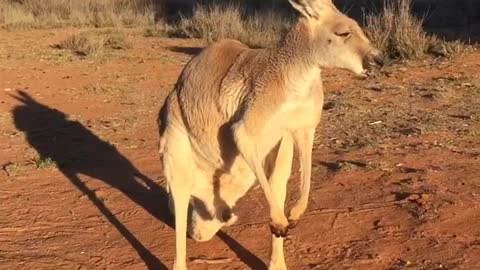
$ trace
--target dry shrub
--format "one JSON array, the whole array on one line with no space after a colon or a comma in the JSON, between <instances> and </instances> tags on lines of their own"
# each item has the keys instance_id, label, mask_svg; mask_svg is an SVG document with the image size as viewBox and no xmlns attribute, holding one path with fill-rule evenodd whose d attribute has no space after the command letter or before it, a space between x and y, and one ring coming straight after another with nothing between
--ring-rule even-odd
<instances>
[{"instance_id":1,"label":"dry shrub","mask_svg":"<svg viewBox=\"0 0 480 270\"><path fill-rule=\"evenodd\" d=\"M128 40L124 33L115 31L111 31L103 34L99 33L84 33L74 34L69 37L60 43L60 44L53 46L59 49L68 50L80 56L84 56L95 57L104 54L106 49L115 49L113 50L127 49L131 48L131 44Z\"/></svg>"},{"instance_id":2,"label":"dry shrub","mask_svg":"<svg viewBox=\"0 0 480 270\"><path fill-rule=\"evenodd\" d=\"M293 20L278 13L274 11L268 10L270 11L256 13L251 17L247 18L244 22L244 28L245 30L240 38L240 40L249 45L255 47L270 47L278 43L282 37L286 32L293 24Z\"/></svg>"},{"instance_id":3,"label":"dry shrub","mask_svg":"<svg viewBox=\"0 0 480 270\"><path fill-rule=\"evenodd\" d=\"M207 6L199 5L195 8L193 15L190 19L182 16L177 26L178 35L184 35L191 38L202 38L209 41L213 41L225 38L238 38L244 30L241 15L240 6L231 4L229 5L211 5Z\"/></svg>"},{"instance_id":4,"label":"dry shrub","mask_svg":"<svg viewBox=\"0 0 480 270\"><path fill-rule=\"evenodd\" d=\"M4 2L0 2L0 25L12 26L35 25L35 18L32 12L26 12L19 4Z\"/></svg>"},{"instance_id":5,"label":"dry shrub","mask_svg":"<svg viewBox=\"0 0 480 270\"><path fill-rule=\"evenodd\" d=\"M65 40L56 46L57 48L65 50L69 50L73 52L78 55L85 56L97 56L102 52L103 48L103 41L97 37L91 35L81 34L73 34Z\"/></svg>"},{"instance_id":6,"label":"dry shrub","mask_svg":"<svg viewBox=\"0 0 480 270\"><path fill-rule=\"evenodd\" d=\"M237 5L232 4L222 5L216 4L207 6L198 5L195 9L192 18L182 17L175 28L174 35L195 38L200 38L205 39L210 42L226 38L230 38L239 40L253 47L268 47L274 45L280 40L283 31L287 29L291 22L288 18L283 17L273 11L258 12L252 15L247 15L246 11Z\"/></svg>"},{"instance_id":7,"label":"dry shrub","mask_svg":"<svg viewBox=\"0 0 480 270\"><path fill-rule=\"evenodd\" d=\"M384 53L385 57L392 59L420 59L431 53L443 56L461 51L463 47L462 42L448 42L441 40L434 35L430 35L425 32L423 28L424 18L418 18L412 15L412 0L386 0L382 11L378 14L372 14L367 16L366 21L366 31L369 35L373 43Z\"/></svg>"},{"instance_id":8,"label":"dry shrub","mask_svg":"<svg viewBox=\"0 0 480 270\"><path fill-rule=\"evenodd\" d=\"M380 14L367 16L367 23L366 27L372 41L379 49L392 58L414 59L423 57L433 42L435 38L428 36L423 29L423 20L413 16L411 12L411 0L390 0L385 2L385 6Z\"/></svg>"},{"instance_id":9,"label":"dry shrub","mask_svg":"<svg viewBox=\"0 0 480 270\"><path fill-rule=\"evenodd\" d=\"M156 24L146 27L143 35L146 37L166 37L175 35L176 28L166 23L161 22L157 22Z\"/></svg>"},{"instance_id":10,"label":"dry shrub","mask_svg":"<svg viewBox=\"0 0 480 270\"><path fill-rule=\"evenodd\" d=\"M131 42L127 39L126 35L122 32L113 32L106 37L103 42L103 46L107 48L118 50L130 49L132 46Z\"/></svg>"},{"instance_id":11,"label":"dry shrub","mask_svg":"<svg viewBox=\"0 0 480 270\"><path fill-rule=\"evenodd\" d=\"M139 25L144 25L153 23L154 17L154 11L150 4L150 0L43 0L3 0L0 4L0 25L9 28L45 28L67 26L84 26L105 27Z\"/></svg>"}]
</instances>

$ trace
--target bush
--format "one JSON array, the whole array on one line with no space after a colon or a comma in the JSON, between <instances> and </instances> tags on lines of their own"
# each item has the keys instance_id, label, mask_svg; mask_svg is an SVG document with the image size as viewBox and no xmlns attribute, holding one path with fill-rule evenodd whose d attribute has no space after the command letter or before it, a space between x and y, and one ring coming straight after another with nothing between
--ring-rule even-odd
<instances>
[{"instance_id":1,"label":"bush","mask_svg":"<svg viewBox=\"0 0 480 270\"><path fill-rule=\"evenodd\" d=\"M131 48L131 44L126 37L124 33L115 31L111 32L108 32L104 34L98 33L86 33L74 34L69 37L60 43L60 44L53 46L59 49L69 50L76 54L80 56L84 56L95 57L100 55L104 53L105 49L112 49L116 50L127 49Z\"/></svg>"},{"instance_id":2,"label":"bush","mask_svg":"<svg viewBox=\"0 0 480 270\"><path fill-rule=\"evenodd\" d=\"M163 37L174 36L176 31L176 28L168 24L161 22L157 22L155 25L149 26L145 28L143 36L147 37Z\"/></svg>"},{"instance_id":3,"label":"bush","mask_svg":"<svg viewBox=\"0 0 480 270\"><path fill-rule=\"evenodd\" d=\"M73 52L78 55L85 56L95 56L100 54L103 49L103 41L99 39L92 36L87 35L83 34L73 34L65 40L56 46L57 48L65 50L69 50Z\"/></svg>"},{"instance_id":4,"label":"bush","mask_svg":"<svg viewBox=\"0 0 480 270\"><path fill-rule=\"evenodd\" d=\"M114 32L109 35L104 39L103 44L104 47L111 49L119 50L130 49L132 46L131 42L127 39L126 35L122 32Z\"/></svg>"},{"instance_id":5,"label":"bush","mask_svg":"<svg viewBox=\"0 0 480 270\"><path fill-rule=\"evenodd\" d=\"M277 43L280 39L283 33L291 24L291 20L278 14L274 11L267 11L260 13L256 13L247 16L247 12L239 6L234 4L222 5L216 5L204 6L200 5L196 7L191 18L182 17L175 28L174 35L195 38L200 38L205 39L210 42L226 38L230 38L239 40L250 46L257 47L268 47Z\"/></svg>"},{"instance_id":6,"label":"bush","mask_svg":"<svg viewBox=\"0 0 480 270\"><path fill-rule=\"evenodd\" d=\"M428 35L423 28L424 18L417 18L411 14L412 0L389 0L384 3L383 10L378 14L371 14L366 17L366 31L373 43L384 53L385 57L392 59L421 59L430 53L445 56L451 53L461 51L463 46L460 42L446 42L439 39L433 35Z\"/></svg>"}]
</instances>

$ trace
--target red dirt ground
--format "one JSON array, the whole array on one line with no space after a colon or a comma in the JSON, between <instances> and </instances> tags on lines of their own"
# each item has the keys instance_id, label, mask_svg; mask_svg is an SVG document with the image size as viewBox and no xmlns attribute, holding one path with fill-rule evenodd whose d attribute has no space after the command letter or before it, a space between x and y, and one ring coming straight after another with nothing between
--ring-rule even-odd
<instances>
[{"instance_id":1,"label":"red dirt ground","mask_svg":"<svg viewBox=\"0 0 480 270\"><path fill-rule=\"evenodd\" d=\"M0 32L0 166L0 269L171 269L174 256L174 234L166 207L163 175L157 152L157 112L187 60L203 45L200 41L148 38L133 30L128 33L134 48L109 53L97 58L82 58L52 47L76 30ZM366 80L357 79L342 70L326 70L324 74L327 103L314 151L313 184L309 209L286 242L286 260L290 269L480 269L480 55L478 51L448 59L441 59L393 66ZM189 269L264 269L269 257L270 241L266 204L260 191L256 188L239 203L239 222L205 244L188 240ZM288 206L295 199L298 176L296 171L289 182L292 193ZM227 263L213 265L203 263L195 258L225 258Z\"/></svg>"}]
</instances>

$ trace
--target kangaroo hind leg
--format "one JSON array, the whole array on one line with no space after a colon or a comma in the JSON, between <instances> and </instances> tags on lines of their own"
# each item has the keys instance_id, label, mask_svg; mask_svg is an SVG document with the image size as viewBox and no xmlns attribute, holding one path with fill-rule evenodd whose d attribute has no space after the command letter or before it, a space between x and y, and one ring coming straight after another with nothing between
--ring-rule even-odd
<instances>
[{"instance_id":1,"label":"kangaroo hind leg","mask_svg":"<svg viewBox=\"0 0 480 270\"><path fill-rule=\"evenodd\" d=\"M178 136L169 136L166 140L165 150L163 154L164 171L167 181L173 210L175 217L176 249L176 256L174 266L174 270L186 270L187 235L188 209L193 186L193 181L194 177L191 169L194 164L191 149L187 138L177 133Z\"/></svg>"}]
</instances>

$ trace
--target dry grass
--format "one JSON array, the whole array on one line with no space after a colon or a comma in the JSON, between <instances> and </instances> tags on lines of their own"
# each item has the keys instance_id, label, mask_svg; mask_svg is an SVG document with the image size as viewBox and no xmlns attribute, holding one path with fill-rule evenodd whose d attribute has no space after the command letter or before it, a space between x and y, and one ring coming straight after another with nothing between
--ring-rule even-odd
<instances>
[{"instance_id":1,"label":"dry grass","mask_svg":"<svg viewBox=\"0 0 480 270\"><path fill-rule=\"evenodd\" d=\"M9 177L14 177L18 175L20 169L18 164L17 163L10 162L3 164L2 169L3 167L3 169Z\"/></svg>"},{"instance_id":2,"label":"dry grass","mask_svg":"<svg viewBox=\"0 0 480 270\"><path fill-rule=\"evenodd\" d=\"M280 15L274 11L267 12L261 12L255 14L244 22L245 31L240 40L252 46L257 47L268 47L277 44L286 32L293 24L292 18L287 17Z\"/></svg>"},{"instance_id":3,"label":"dry grass","mask_svg":"<svg viewBox=\"0 0 480 270\"><path fill-rule=\"evenodd\" d=\"M51 158L49 157L45 158L37 158L33 159L33 162L36 168L39 169L44 169L57 168L58 166L57 162Z\"/></svg>"},{"instance_id":4,"label":"dry grass","mask_svg":"<svg viewBox=\"0 0 480 270\"><path fill-rule=\"evenodd\" d=\"M210 42L225 38L233 38L253 47L270 47L278 42L284 33L292 24L292 18L284 15L277 9L266 9L256 12L247 12L245 8L234 4L223 4L198 5L191 17L181 17L177 24L154 23L155 8L150 0L0 0L0 26L11 29L20 28L44 28L70 26L79 27L91 26L98 27L140 26L147 27L143 35L151 37L160 37L169 36L205 39ZM434 36L427 34L422 28L423 20L413 16L411 10L411 0L385 0L385 6L380 13L367 16L366 28L372 40L384 53L389 59L420 59L431 53L443 56L464 50L464 45L459 42L451 43L443 41ZM128 48L128 44L121 44L121 39L114 38L105 44L83 37L72 37L71 41L65 41L64 47L72 48L80 54L94 55L99 48L106 46L119 49Z\"/></svg>"},{"instance_id":5,"label":"dry grass","mask_svg":"<svg viewBox=\"0 0 480 270\"><path fill-rule=\"evenodd\" d=\"M56 46L57 48L65 50L69 50L78 55L85 56L96 56L100 54L103 49L103 42L100 40L89 35L81 34L73 34L65 40Z\"/></svg>"},{"instance_id":6,"label":"dry grass","mask_svg":"<svg viewBox=\"0 0 480 270\"><path fill-rule=\"evenodd\" d=\"M132 43L131 43L123 32L113 32L109 34L108 34L104 40L102 45L106 48L117 50L123 50L132 48Z\"/></svg>"},{"instance_id":7,"label":"dry grass","mask_svg":"<svg viewBox=\"0 0 480 270\"><path fill-rule=\"evenodd\" d=\"M163 37L174 36L176 31L176 27L173 26L166 23L160 22L158 22L154 25L152 25L145 28L143 36L148 37Z\"/></svg>"},{"instance_id":8,"label":"dry grass","mask_svg":"<svg viewBox=\"0 0 480 270\"><path fill-rule=\"evenodd\" d=\"M101 33L88 32L76 34L73 34L59 44L55 45L56 48L71 51L77 55L82 56L96 57L103 54L106 49L113 49L118 50L131 48L131 43L123 32L115 31L111 31L103 34Z\"/></svg>"},{"instance_id":9,"label":"dry grass","mask_svg":"<svg viewBox=\"0 0 480 270\"><path fill-rule=\"evenodd\" d=\"M184 37L205 39L210 42L225 38L233 38L253 47L269 47L277 43L281 39L282 35L292 24L292 18L283 15L279 12L269 9L249 15L244 9L237 5L215 5L197 6L192 17L182 17L178 24L165 31L160 30L160 35L172 35ZM384 54L388 59L420 59L430 54L444 56L464 50L465 46L460 42L445 42L432 35L427 34L423 28L423 19L416 18L412 13L411 6L412 0L385 0L385 6L380 13L367 16L366 29L373 42ZM153 35L150 30L149 35Z\"/></svg>"},{"instance_id":10,"label":"dry grass","mask_svg":"<svg viewBox=\"0 0 480 270\"><path fill-rule=\"evenodd\" d=\"M464 47L461 42L446 42L439 39L436 36L427 34L423 28L424 19L415 17L412 13L412 0L386 0L382 11L378 14L372 14L367 16L366 21L366 31L369 35L372 41L384 54L387 58L394 59L420 59L432 53L444 56L461 51Z\"/></svg>"},{"instance_id":11,"label":"dry grass","mask_svg":"<svg viewBox=\"0 0 480 270\"><path fill-rule=\"evenodd\" d=\"M86 26L103 27L126 26L134 26L152 24L154 20L154 11L150 4L150 0L43 0L2 0L0 3L0 25L6 28L12 29L25 28L49 28L67 26L74 26L79 27Z\"/></svg>"},{"instance_id":12,"label":"dry grass","mask_svg":"<svg viewBox=\"0 0 480 270\"><path fill-rule=\"evenodd\" d=\"M277 43L280 39L283 33L291 24L291 20L273 11L267 11L256 13L246 16L246 11L237 5L230 4L228 5L214 5L204 6L200 5L195 8L192 18L182 17L175 28L174 35L192 38L200 38L205 39L210 42L225 38L231 38L239 40L253 47L268 47Z\"/></svg>"}]
</instances>

